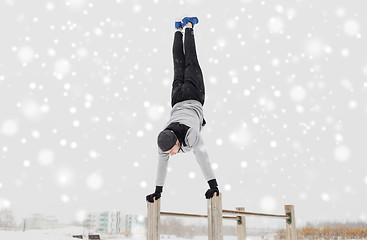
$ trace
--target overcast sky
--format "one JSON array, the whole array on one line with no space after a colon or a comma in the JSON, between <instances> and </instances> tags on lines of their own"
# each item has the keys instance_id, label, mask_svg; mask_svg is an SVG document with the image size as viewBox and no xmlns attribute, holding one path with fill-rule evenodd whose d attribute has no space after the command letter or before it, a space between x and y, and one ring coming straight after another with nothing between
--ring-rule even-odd
<instances>
[{"instance_id":1,"label":"overcast sky","mask_svg":"<svg viewBox=\"0 0 367 240\"><path fill-rule=\"evenodd\" d=\"M11 208L18 219L36 212L55 216L61 220L81 220L84 212L113 210L146 215L145 195L154 192L157 161L156 137L169 119L171 85L173 76L172 44L175 30L174 21L185 16L198 16L199 24L194 27L197 52L206 85L206 96L204 114L207 124L201 132L223 197L223 208L232 209L240 205L253 212L284 213L284 204L294 204L299 224L315 220L367 220L367 174L366 151L367 93L366 0L340 1L300 0L296 1L242 0L235 1L173 0L136 1L120 0L103 1L89 0L48 1L0 0L0 47L0 208ZM162 210L206 213L206 204L204 194L208 186L192 153L172 156L162 198Z\"/></svg>"}]
</instances>

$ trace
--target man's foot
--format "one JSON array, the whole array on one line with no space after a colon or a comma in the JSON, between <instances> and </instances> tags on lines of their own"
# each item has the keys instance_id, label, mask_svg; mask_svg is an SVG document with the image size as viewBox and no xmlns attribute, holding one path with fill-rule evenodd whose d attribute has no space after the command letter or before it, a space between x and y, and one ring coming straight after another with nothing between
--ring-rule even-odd
<instances>
[{"instance_id":1,"label":"man's foot","mask_svg":"<svg viewBox=\"0 0 367 240\"><path fill-rule=\"evenodd\" d=\"M180 21L176 21L175 24L175 28L178 30L182 30L183 26L182 27L182 22Z\"/></svg>"},{"instance_id":2,"label":"man's foot","mask_svg":"<svg viewBox=\"0 0 367 240\"><path fill-rule=\"evenodd\" d=\"M185 26L189 23L193 24L192 25L192 29L196 23L197 25L199 21L197 17L186 17L182 19L182 26Z\"/></svg>"}]
</instances>

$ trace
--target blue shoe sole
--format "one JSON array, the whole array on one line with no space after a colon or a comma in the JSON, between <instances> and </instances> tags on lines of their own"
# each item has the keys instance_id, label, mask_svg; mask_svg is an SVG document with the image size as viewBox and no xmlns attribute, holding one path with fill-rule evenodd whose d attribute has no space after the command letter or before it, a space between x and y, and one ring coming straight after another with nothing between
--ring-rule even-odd
<instances>
[{"instance_id":1,"label":"blue shoe sole","mask_svg":"<svg viewBox=\"0 0 367 240\"><path fill-rule=\"evenodd\" d=\"M186 17L182 19L182 25L185 26L186 26L187 23L190 22L192 23L193 27L195 27L193 26L199 22L199 21L197 17Z\"/></svg>"}]
</instances>

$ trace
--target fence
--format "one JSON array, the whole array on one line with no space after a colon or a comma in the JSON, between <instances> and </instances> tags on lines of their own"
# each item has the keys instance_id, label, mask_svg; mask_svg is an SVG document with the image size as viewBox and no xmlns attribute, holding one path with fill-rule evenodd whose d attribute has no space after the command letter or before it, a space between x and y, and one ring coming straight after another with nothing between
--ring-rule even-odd
<instances>
[{"instance_id":1,"label":"fence","mask_svg":"<svg viewBox=\"0 0 367 240\"><path fill-rule=\"evenodd\" d=\"M193 217L208 218L208 240L223 240L222 229L222 218L233 219L237 221L237 240L246 240L246 225L245 216L248 215L286 219L286 224L287 240L297 240L294 206L292 205L285 205L285 215L266 214L262 213L245 212L244 207L239 207L234 210L222 210L222 200L220 193L218 197L216 194L213 198L207 200L207 215L193 214L170 212L160 212L160 199L154 201L154 203L147 203L147 240L160 240L160 215L164 215L188 217ZM234 216L227 216L232 215Z\"/></svg>"}]
</instances>

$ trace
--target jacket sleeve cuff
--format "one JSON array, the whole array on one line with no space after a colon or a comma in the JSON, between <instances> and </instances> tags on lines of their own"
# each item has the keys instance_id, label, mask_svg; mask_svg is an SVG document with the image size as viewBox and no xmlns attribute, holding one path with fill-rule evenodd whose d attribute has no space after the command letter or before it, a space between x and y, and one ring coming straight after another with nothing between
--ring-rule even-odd
<instances>
[{"instance_id":1,"label":"jacket sleeve cuff","mask_svg":"<svg viewBox=\"0 0 367 240\"><path fill-rule=\"evenodd\" d=\"M213 189L217 188L218 185L216 179L211 179L213 180L209 180L208 183L211 189Z\"/></svg>"},{"instance_id":2,"label":"jacket sleeve cuff","mask_svg":"<svg viewBox=\"0 0 367 240\"><path fill-rule=\"evenodd\" d=\"M157 192L161 193L163 190L163 186L156 186L155 192Z\"/></svg>"}]
</instances>

